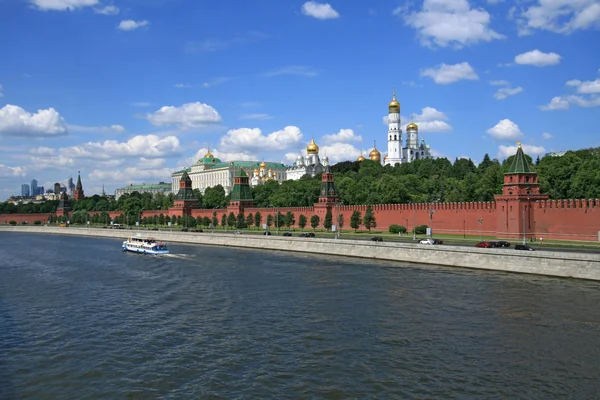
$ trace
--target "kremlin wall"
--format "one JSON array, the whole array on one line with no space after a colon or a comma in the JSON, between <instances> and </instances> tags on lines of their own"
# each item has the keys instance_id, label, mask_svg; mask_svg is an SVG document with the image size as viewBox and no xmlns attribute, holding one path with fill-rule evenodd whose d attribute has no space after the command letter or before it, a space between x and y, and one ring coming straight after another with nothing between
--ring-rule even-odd
<instances>
[{"instance_id":1,"label":"kremlin wall","mask_svg":"<svg viewBox=\"0 0 600 400\"><path fill-rule=\"evenodd\" d=\"M374 230L387 232L390 225L395 224L405 226L410 233L414 226L426 225L432 228L433 235L450 234L475 237L490 236L516 241L523 238L524 232L528 240L532 237L548 239L590 241L598 241L600 232L600 199L587 199L549 200L548 196L540 193L537 175L530 167L520 145L509 171L505 174L502 194L495 195L495 202L434 203L412 204L381 204L372 206L377 226ZM352 231L349 218L356 209L364 217L367 205L341 205L335 186L334 177L327 165L322 176L322 188L319 202L312 207L254 208L248 178L243 169L235 179L229 207L225 209L199 209L192 191L191 180L186 172L182 177L174 206L168 210L142 211L142 218L162 215L173 217L189 215L195 218L213 217L213 212L217 212L217 218L220 222L223 215L232 212L236 215L240 212L246 214L260 212L264 224L268 215L276 216L277 211L285 215L289 210L295 214L296 225L292 228L298 229L297 222L301 213L309 220L314 215L318 215L322 224L329 209L332 213L333 221L337 221L337 216L342 214L344 218L343 230ZM51 214L1 214L0 225L12 220L20 224L25 221L32 225L36 220L45 223ZM68 215L70 210L62 200L56 215ZM108 214L113 218L120 216L121 211L112 211ZM305 229L310 231L310 221ZM79 198L84 194L81 188Z\"/></svg>"}]
</instances>

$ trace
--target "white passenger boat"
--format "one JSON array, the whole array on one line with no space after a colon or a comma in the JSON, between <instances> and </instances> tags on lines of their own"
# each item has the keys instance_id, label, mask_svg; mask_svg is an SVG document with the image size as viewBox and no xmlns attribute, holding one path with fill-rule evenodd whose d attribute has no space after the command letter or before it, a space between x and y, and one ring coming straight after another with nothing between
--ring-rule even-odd
<instances>
[{"instance_id":1,"label":"white passenger boat","mask_svg":"<svg viewBox=\"0 0 600 400\"><path fill-rule=\"evenodd\" d=\"M128 251L145 254L159 255L164 254L169 254L169 251L167 247L163 242L159 242L153 238L150 237L146 238L139 237L131 237L123 242L122 247L123 251Z\"/></svg>"}]
</instances>

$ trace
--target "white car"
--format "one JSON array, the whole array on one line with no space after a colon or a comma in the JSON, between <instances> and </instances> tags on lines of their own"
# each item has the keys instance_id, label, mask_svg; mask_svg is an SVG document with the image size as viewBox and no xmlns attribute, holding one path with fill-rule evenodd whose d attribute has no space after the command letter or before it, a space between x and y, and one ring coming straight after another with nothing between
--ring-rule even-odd
<instances>
[{"instance_id":1,"label":"white car","mask_svg":"<svg viewBox=\"0 0 600 400\"><path fill-rule=\"evenodd\" d=\"M433 240L431 239L423 239L421 240L420 240L419 244L433 245L435 244Z\"/></svg>"}]
</instances>

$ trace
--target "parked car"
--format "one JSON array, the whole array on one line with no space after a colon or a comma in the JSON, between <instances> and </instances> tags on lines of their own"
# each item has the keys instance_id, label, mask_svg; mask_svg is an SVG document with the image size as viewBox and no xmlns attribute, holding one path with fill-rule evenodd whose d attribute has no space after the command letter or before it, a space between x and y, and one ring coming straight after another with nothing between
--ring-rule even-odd
<instances>
[{"instance_id":1,"label":"parked car","mask_svg":"<svg viewBox=\"0 0 600 400\"><path fill-rule=\"evenodd\" d=\"M300 237L315 237L315 234L312 232L304 232L299 234Z\"/></svg>"},{"instance_id":2,"label":"parked car","mask_svg":"<svg viewBox=\"0 0 600 400\"><path fill-rule=\"evenodd\" d=\"M375 236L370 239L372 241L378 242L382 242L383 240L382 238L378 236Z\"/></svg>"},{"instance_id":3,"label":"parked car","mask_svg":"<svg viewBox=\"0 0 600 400\"><path fill-rule=\"evenodd\" d=\"M292 233L290 232L285 232L284 231L283 236L290 237L292 236Z\"/></svg>"},{"instance_id":4,"label":"parked car","mask_svg":"<svg viewBox=\"0 0 600 400\"><path fill-rule=\"evenodd\" d=\"M194 229L190 232L203 232L203 230L201 229Z\"/></svg>"},{"instance_id":5,"label":"parked car","mask_svg":"<svg viewBox=\"0 0 600 400\"><path fill-rule=\"evenodd\" d=\"M242 232L238 230L233 233L235 234L239 234L237 235L242 234Z\"/></svg>"},{"instance_id":6,"label":"parked car","mask_svg":"<svg viewBox=\"0 0 600 400\"><path fill-rule=\"evenodd\" d=\"M510 247L510 243L506 241L498 241L499 247Z\"/></svg>"},{"instance_id":7,"label":"parked car","mask_svg":"<svg viewBox=\"0 0 600 400\"><path fill-rule=\"evenodd\" d=\"M477 242L476 247L485 248L492 248L493 246L490 242L486 241L482 241L478 243Z\"/></svg>"},{"instance_id":8,"label":"parked car","mask_svg":"<svg viewBox=\"0 0 600 400\"><path fill-rule=\"evenodd\" d=\"M517 250L522 250L533 251L536 250L528 245L520 244L519 244L515 244L514 249Z\"/></svg>"},{"instance_id":9,"label":"parked car","mask_svg":"<svg viewBox=\"0 0 600 400\"><path fill-rule=\"evenodd\" d=\"M181 232L188 232L188 228L183 228L182 227Z\"/></svg>"},{"instance_id":10,"label":"parked car","mask_svg":"<svg viewBox=\"0 0 600 400\"><path fill-rule=\"evenodd\" d=\"M499 243L500 242L494 241L489 241L488 243L492 244L491 245L491 247L501 247Z\"/></svg>"},{"instance_id":11,"label":"parked car","mask_svg":"<svg viewBox=\"0 0 600 400\"><path fill-rule=\"evenodd\" d=\"M267 235L271 235L271 232L270 231L266 231L262 234Z\"/></svg>"},{"instance_id":12,"label":"parked car","mask_svg":"<svg viewBox=\"0 0 600 400\"><path fill-rule=\"evenodd\" d=\"M419 242L419 244L432 245L434 245L435 244L433 240L434 239L424 238L426 239L421 239Z\"/></svg>"},{"instance_id":13,"label":"parked car","mask_svg":"<svg viewBox=\"0 0 600 400\"><path fill-rule=\"evenodd\" d=\"M439 243L439 245L443 244L443 241L439 239L432 239L434 243L434 244L438 245Z\"/></svg>"}]
</instances>

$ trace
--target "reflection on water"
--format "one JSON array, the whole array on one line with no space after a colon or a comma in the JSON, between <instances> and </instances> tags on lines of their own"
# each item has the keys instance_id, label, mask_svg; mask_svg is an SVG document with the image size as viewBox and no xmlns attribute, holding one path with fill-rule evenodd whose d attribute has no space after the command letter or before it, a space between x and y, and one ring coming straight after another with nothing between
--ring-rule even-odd
<instances>
[{"instance_id":1,"label":"reflection on water","mask_svg":"<svg viewBox=\"0 0 600 400\"><path fill-rule=\"evenodd\" d=\"M0 398L96 399L101 398L438 398L599 398L600 337L599 284L592 282L435 267L401 266L390 262L213 247L170 244L171 256L153 257L121 252L119 240L0 233Z\"/></svg>"}]
</instances>

